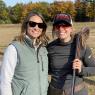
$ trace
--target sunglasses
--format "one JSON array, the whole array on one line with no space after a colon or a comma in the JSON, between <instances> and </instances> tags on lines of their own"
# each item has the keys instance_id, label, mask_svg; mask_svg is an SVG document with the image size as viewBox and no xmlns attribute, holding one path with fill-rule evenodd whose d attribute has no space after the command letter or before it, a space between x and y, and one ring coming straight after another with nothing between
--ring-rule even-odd
<instances>
[{"instance_id":1,"label":"sunglasses","mask_svg":"<svg viewBox=\"0 0 95 95\"><path fill-rule=\"evenodd\" d=\"M58 29L61 27L66 28L71 26L69 25L59 24L54 26Z\"/></svg>"},{"instance_id":2,"label":"sunglasses","mask_svg":"<svg viewBox=\"0 0 95 95\"><path fill-rule=\"evenodd\" d=\"M32 21L28 21L29 26L32 27L36 27L34 26L38 25L38 27L44 29L42 28L46 28L46 25L43 23L39 23Z\"/></svg>"}]
</instances>

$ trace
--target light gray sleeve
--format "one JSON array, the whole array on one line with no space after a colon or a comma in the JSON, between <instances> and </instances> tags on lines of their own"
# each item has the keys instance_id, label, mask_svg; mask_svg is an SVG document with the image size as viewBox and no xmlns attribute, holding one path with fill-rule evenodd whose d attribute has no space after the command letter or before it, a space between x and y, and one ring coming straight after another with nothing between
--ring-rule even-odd
<instances>
[{"instance_id":1,"label":"light gray sleeve","mask_svg":"<svg viewBox=\"0 0 95 95\"><path fill-rule=\"evenodd\" d=\"M9 45L7 49L5 51L2 64L1 63L1 68L0 83L0 91L1 89L0 94L1 95L12 95L12 93L11 84L15 69L17 62L17 52L14 46L13 45Z\"/></svg>"}]
</instances>

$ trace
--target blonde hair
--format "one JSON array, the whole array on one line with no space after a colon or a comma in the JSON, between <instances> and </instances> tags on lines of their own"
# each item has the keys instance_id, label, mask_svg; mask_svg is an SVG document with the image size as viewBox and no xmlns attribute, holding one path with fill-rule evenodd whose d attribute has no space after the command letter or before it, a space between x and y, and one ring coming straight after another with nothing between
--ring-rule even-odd
<instances>
[{"instance_id":1,"label":"blonde hair","mask_svg":"<svg viewBox=\"0 0 95 95\"><path fill-rule=\"evenodd\" d=\"M90 29L87 27L83 27L79 33L81 33L80 38L80 44L83 49L83 47L86 48L86 44L88 37L89 39Z\"/></svg>"}]
</instances>

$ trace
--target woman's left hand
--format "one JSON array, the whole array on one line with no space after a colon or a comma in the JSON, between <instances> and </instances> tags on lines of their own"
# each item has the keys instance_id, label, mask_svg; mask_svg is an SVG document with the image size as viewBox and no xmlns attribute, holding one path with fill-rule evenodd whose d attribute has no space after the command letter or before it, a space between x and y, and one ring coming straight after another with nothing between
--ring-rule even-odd
<instances>
[{"instance_id":1,"label":"woman's left hand","mask_svg":"<svg viewBox=\"0 0 95 95\"><path fill-rule=\"evenodd\" d=\"M81 72L82 68L82 61L79 59L74 59L73 64L73 69L77 69L79 73Z\"/></svg>"}]
</instances>

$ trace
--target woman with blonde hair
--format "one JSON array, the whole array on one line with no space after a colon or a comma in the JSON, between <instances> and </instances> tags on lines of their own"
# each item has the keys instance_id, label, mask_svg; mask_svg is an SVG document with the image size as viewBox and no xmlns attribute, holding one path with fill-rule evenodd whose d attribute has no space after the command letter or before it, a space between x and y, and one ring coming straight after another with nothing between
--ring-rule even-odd
<instances>
[{"instance_id":1,"label":"woman with blonde hair","mask_svg":"<svg viewBox=\"0 0 95 95\"><path fill-rule=\"evenodd\" d=\"M23 22L22 24L21 33L19 37L18 37L9 45L5 51L3 61L1 68L1 80L0 87L1 93L0 95L47 95L48 81L48 64L47 51L45 47L47 43L48 39L48 38L46 35L46 30L47 26L46 23L43 18L41 14L30 12L26 17Z\"/></svg>"},{"instance_id":2,"label":"woman with blonde hair","mask_svg":"<svg viewBox=\"0 0 95 95\"><path fill-rule=\"evenodd\" d=\"M47 49L48 49L49 65L49 70L51 77L51 81L49 85L48 94L49 95L72 95L71 91L73 91L72 88L73 88L72 83L73 85L73 78L75 83L74 88L74 95L88 95L88 92L84 83L84 77L89 76L95 75L95 59L92 54L91 50L84 40L86 40L84 37L88 37L85 33L83 37L83 34L80 40L83 40L83 42L81 41L76 41L78 40L78 36L81 32L78 34L73 35L73 28L71 15L66 13L59 13L61 14L56 14L54 18L53 27L53 34L56 34L57 38L55 40L48 44ZM75 80L73 77L74 73L72 72L77 70ZM89 30L85 28L81 31L88 31L89 33ZM82 47L80 47L79 48L78 43L81 43L82 45ZM78 49L77 47L78 45Z\"/></svg>"}]
</instances>

